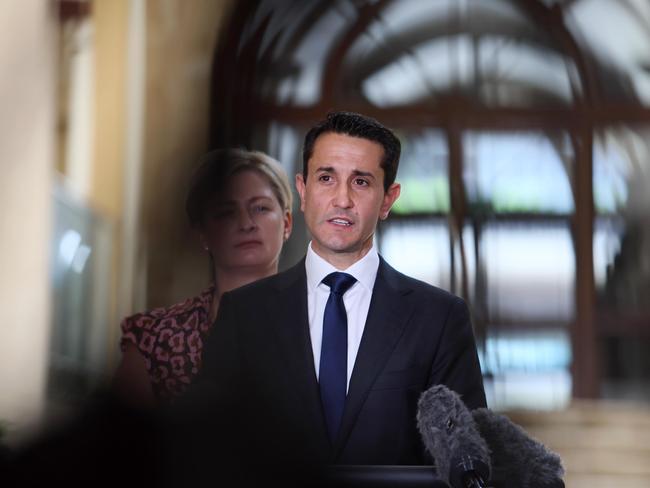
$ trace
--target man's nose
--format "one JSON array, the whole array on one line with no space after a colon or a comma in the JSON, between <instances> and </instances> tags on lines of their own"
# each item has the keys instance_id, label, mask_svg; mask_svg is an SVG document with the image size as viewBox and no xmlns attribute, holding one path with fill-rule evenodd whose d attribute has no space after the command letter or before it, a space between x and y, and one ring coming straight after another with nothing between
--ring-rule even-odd
<instances>
[{"instance_id":1,"label":"man's nose","mask_svg":"<svg viewBox=\"0 0 650 488\"><path fill-rule=\"evenodd\" d=\"M337 186L334 201L334 206L341 208L351 208L354 204L352 197L351 192L349 185L345 184L341 184Z\"/></svg>"}]
</instances>

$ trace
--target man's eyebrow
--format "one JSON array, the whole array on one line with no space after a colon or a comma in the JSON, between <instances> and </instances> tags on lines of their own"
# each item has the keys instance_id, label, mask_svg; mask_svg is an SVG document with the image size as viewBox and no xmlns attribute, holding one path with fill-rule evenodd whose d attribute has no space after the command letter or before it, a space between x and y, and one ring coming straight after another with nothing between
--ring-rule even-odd
<instances>
[{"instance_id":1,"label":"man's eyebrow","mask_svg":"<svg viewBox=\"0 0 650 488\"><path fill-rule=\"evenodd\" d=\"M371 178L375 179L375 175L369 172L358 170L353 170L353 174L356 176L362 176Z\"/></svg>"},{"instance_id":2,"label":"man's eyebrow","mask_svg":"<svg viewBox=\"0 0 650 488\"><path fill-rule=\"evenodd\" d=\"M375 179L375 175L369 172L360 170L353 170L352 172L354 176L360 176L367 177ZM321 166L316 169L316 172L337 173L333 166Z\"/></svg>"}]
</instances>

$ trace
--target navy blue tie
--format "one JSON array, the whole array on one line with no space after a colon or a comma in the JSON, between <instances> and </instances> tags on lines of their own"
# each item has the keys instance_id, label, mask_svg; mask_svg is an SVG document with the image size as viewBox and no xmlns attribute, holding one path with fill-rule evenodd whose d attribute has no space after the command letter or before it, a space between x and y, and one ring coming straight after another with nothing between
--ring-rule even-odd
<instances>
[{"instance_id":1,"label":"navy blue tie","mask_svg":"<svg viewBox=\"0 0 650 488\"><path fill-rule=\"evenodd\" d=\"M322 282L330 287L330 293L324 313L319 375L319 381L323 408L328 429L332 443L336 438L342 418L346 395L347 377L347 316L343 300L343 294L357 281L354 277L346 273L334 272L325 277Z\"/></svg>"}]
</instances>

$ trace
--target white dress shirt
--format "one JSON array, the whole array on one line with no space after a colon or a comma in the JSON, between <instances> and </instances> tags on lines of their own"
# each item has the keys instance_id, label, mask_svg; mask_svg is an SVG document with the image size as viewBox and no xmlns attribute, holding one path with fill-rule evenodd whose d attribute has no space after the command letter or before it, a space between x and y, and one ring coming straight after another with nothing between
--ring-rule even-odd
<instances>
[{"instance_id":1,"label":"white dress shirt","mask_svg":"<svg viewBox=\"0 0 650 488\"><path fill-rule=\"evenodd\" d=\"M321 281L332 272L340 271L352 275L357 281L344 293L343 300L347 314L348 330L347 376L347 389L350 380L366 321L379 264L379 257L373 242L373 246L364 257L345 270L339 270L319 256L313 249L310 241L305 261L307 284L308 314L310 334L313 351L315 371L318 379L319 372L323 327L324 310L330 293L330 288Z\"/></svg>"}]
</instances>

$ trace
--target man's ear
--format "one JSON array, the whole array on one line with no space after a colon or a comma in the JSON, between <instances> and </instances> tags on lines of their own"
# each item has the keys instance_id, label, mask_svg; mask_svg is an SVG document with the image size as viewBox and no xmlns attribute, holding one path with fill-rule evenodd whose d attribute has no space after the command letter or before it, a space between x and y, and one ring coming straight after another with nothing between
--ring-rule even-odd
<instances>
[{"instance_id":1,"label":"man's ear","mask_svg":"<svg viewBox=\"0 0 650 488\"><path fill-rule=\"evenodd\" d=\"M305 194L305 190L306 184L302 173L298 173L295 177L295 185L300 197L300 210L304 212Z\"/></svg>"},{"instance_id":2,"label":"man's ear","mask_svg":"<svg viewBox=\"0 0 650 488\"><path fill-rule=\"evenodd\" d=\"M384 220L388 217L390 209L399 196L401 191L401 185L398 183L393 183L388 189L385 193L382 204L380 208L380 213L379 215L381 220Z\"/></svg>"}]
</instances>

